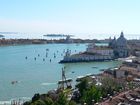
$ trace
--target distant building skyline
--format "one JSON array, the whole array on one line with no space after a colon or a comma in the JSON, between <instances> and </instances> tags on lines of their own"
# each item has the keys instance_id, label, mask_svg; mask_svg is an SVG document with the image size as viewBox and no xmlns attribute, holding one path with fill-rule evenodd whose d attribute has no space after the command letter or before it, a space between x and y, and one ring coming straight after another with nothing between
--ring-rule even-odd
<instances>
[{"instance_id":1,"label":"distant building skyline","mask_svg":"<svg viewBox=\"0 0 140 105\"><path fill-rule=\"evenodd\" d=\"M70 34L79 35L76 37L83 38L88 38L93 37L94 34L99 39L103 38L114 37L114 36L118 37L120 32L123 31L126 38L130 37L128 34L137 34L136 37L132 35L130 39L135 39L133 38L139 39L140 35L140 29L139 31L140 23L140 15L139 10L140 12L140 5L139 7L140 1L138 0L115 0L117 1L109 0L40 0L42 1L36 0L1 0L0 3L1 4L0 9L0 32L12 32L31 33L62 34Z\"/></svg>"}]
</instances>

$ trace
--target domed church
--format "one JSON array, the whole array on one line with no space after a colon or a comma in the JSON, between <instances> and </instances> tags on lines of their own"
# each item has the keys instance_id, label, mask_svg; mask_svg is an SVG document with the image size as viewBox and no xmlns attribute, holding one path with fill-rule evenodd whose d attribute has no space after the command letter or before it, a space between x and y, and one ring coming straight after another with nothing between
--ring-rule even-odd
<instances>
[{"instance_id":1,"label":"domed church","mask_svg":"<svg viewBox=\"0 0 140 105\"><path fill-rule=\"evenodd\" d=\"M118 58L128 57L129 53L128 49L127 40L124 36L123 32L121 32L120 36L117 40L114 36L114 39L110 41L109 46L110 47L114 50L114 55L117 59Z\"/></svg>"}]
</instances>

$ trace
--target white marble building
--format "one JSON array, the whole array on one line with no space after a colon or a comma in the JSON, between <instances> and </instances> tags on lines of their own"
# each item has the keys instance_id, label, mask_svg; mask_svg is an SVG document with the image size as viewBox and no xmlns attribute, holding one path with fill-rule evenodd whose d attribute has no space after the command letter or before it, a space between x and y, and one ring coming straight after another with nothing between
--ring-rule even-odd
<instances>
[{"instance_id":1,"label":"white marble building","mask_svg":"<svg viewBox=\"0 0 140 105\"><path fill-rule=\"evenodd\" d=\"M118 39L114 38L115 39L111 40L109 44L110 48L112 48L114 51L114 56L118 58L128 57L129 53L127 42L127 41L124 37L123 31L122 33L121 31L120 37Z\"/></svg>"},{"instance_id":2,"label":"white marble building","mask_svg":"<svg viewBox=\"0 0 140 105\"><path fill-rule=\"evenodd\" d=\"M98 54L105 55L118 58L128 57L129 52L128 49L127 45L127 41L124 37L124 36L123 32L121 32L120 36L117 40L114 36L114 39L110 41L108 48L107 46L97 46L94 44L89 44L87 48L86 52L90 53L94 53Z\"/></svg>"},{"instance_id":3,"label":"white marble building","mask_svg":"<svg viewBox=\"0 0 140 105\"><path fill-rule=\"evenodd\" d=\"M106 46L95 46L95 44L89 44L86 50L86 52L90 53L101 54L99 55L109 56L113 57L114 56L113 49L110 48Z\"/></svg>"}]
</instances>

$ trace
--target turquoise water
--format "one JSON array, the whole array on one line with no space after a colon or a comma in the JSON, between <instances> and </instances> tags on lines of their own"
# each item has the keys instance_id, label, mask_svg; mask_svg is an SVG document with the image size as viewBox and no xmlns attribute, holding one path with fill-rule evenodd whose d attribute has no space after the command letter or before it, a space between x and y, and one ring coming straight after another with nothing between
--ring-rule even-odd
<instances>
[{"instance_id":1,"label":"turquoise water","mask_svg":"<svg viewBox=\"0 0 140 105\"><path fill-rule=\"evenodd\" d=\"M105 68L114 67L120 64L118 61L102 62L82 63L62 64L57 63L64 57L60 55L62 54L64 49L68 49L72 50L72 53L77 53L85 50L87 46L87 44L78 44L80 45L74 44L48 44L44 45L28 45L14 46L10 46L0 47L0 101L4 100L6 101L14 98L31 97L36 93L46 93L48 90L57 88L57 81L61 79L61 71L62 67L66 66L66 76L69 78L73 78L74 80L77 76L84 75L91 73L95 73L96 74L100 72L99 70ZM19 82L15 84L11 84L11 81L17 81ZM49 49L48 53L48 57L46 57L46 49ZM54 53L56 54L56 58L54 58ZM24 59L27 55L28 59ZM34 57L36 57L36 61L35 62ZM45 61L42 61L44 57ZM91 68L93 67L98 67L96 68ZM38 54L40 55L38 58ZM51 58L51 63L50 61Z\"/></svg>"}]
</instances>

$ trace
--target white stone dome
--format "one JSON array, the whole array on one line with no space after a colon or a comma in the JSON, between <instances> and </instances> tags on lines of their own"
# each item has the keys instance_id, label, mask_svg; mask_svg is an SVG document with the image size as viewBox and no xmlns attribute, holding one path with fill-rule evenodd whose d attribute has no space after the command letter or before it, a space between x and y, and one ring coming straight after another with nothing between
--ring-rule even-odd
<instances>
[{"instance_id":1,"label":"white stone dome","mask_svg":"<svg viewBox=\"0 0 140 105\"><path fill-rule=\"evenodd\" d=\"M121 34L119 38L117 40L117 46L120 47L126 47L127 45L127 41L124 37L124 35L122 31Z\"/></svg>"}]
</instances>

